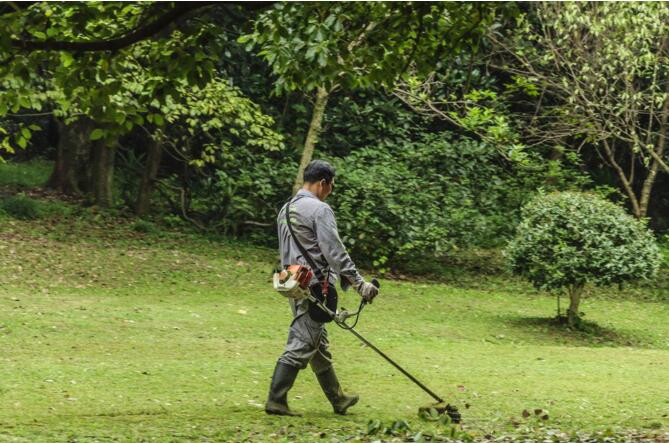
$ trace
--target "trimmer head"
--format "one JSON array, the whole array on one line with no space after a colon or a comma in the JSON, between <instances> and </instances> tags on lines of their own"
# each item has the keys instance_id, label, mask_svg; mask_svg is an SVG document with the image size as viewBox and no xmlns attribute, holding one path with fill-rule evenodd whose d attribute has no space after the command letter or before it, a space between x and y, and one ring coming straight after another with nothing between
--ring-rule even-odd
<instances>
[{"instance_id":1,"label":"trimmer head","mask_svg":"<svg viewBox=\"0 0 669 443\"><path fill-rule=\"evenodd\" d=\"M452 405L442 402L419 408L419 415L430 417L447 415L452 423L461 423L461 415L456 407Z\"/></svg>"}]
</instances>

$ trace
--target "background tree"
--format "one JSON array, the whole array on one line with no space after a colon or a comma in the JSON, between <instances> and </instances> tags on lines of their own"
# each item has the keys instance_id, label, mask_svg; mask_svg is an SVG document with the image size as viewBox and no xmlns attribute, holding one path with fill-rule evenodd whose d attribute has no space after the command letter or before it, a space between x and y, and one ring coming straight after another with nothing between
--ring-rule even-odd
<instances>
[{"instance_id":1,"label":"background tree","mask_svg":"<svg viewBox=\"0 0 669 443\"><path fill-rule=\"evenodd\" d=\"M568 325L576 325L580 319L580 301L586 284L590 283L600 286L622 283L639 279L650 279L655 275L662 261L652 234L643 223L631 217L619 206L591 194L565 192L539 196L523 208L522 219L517 229L515 238L509 243L506 252L513 272L528 279L536 288L556 292L566 291L571 301L567 312Z\"/></svg>"},{"instance_id":2,"label":"background tree","mask_svg":"<svg viewBox=\"0 0 669 443\"><path fill-rule=\"evenodd\" d=\"M669 172L666 139L669 110L669 42L666 37L669 7L662 3L538 3L505 27L490 28L484 39L489 48L471 62L466 82L458 80L453 68L445 75L414 78L399 90L400 95L417 110L442 118L456 125L518 152L524 147L552 149L551 158L559 158L567 146L578 153L584 148L593 150L598 158L614 172L635 216L646 217L652 192L660 171ZM478 84L474 91L469 87L482 72L492 73L496 81Z\"/></svg>"},{"instance_id":3,"label":"background tree","mask_svg":"<svg viewBox=\"0 0 669 443\"><path fill-rule=\"evenodd\" d=\"M260 16L255 22L253 33L244 36L239 40L250 48L257 46L260 54L271 66L275 75L275 92L279 94L296 90L314 96L313 109L293 190L295 193L301 185L303 170L312 158L328 99L336 89L377 88L392 85L410 66L419 71L434 69L434 65L443 63L465 45L471 43L490 21L495 9L489 5L460 3L423 4L419 3L350 2L346 3L281 3Z\"/></svg>"},{"instance_id":4,"label":"background tree","mask_svg":"<svg viewBox=\"0 0 669 443\"><path fill-rule=\"evenodd\" d=\"M669 41L666 36L669 29L669 6L662 3L634 4L545 4L537 9L535 27L526 19L520 19L518 32L513 37L514 46L501 39L494 40L503 48L509 49L517 62L507 68L516 75L523 76L543 94L539 103L540 110L530 127L536 136L548 140L557 134L575 139L593 146L617 175L635 216L646 217L652 190L661 167L669 173L666 161L666 137L669 113Z\"/></svg>"},{"instance_id":5,"label":"background tree","mask_svg":"<svg viewBox=\"0 0 669 443\"><path fill-rule=\"evenodd\" d=\"M9 110L16 114L23 108L40 111L46 105L62 120L57 164L48 184L68 193L91 192L99 206L111 206L114 160L118 138L129 133L148 119L159 126L164 119L155 115L169 96L178 98L178 87L184 83L202 86L215 74L214 62L226 40L216 25L196 20L183 20L186 14L205 5L184 5L136 3L36 3L25 8L3 13L0 19L5 26L3 39L5 62L0 73L6 87L0 91L0 117ZM23 128L13 139L19 146L25 146L31 128ZM3 145L11 149L11 139L4 137ZM150 150L149 159L156 160L155 150ZM81 141L89 138L92 142L82 145ZM224 9L230 13L231 5L224 5ZM40 72L41 76L32 75L33 70Z\"/></svg>"},{"instance_id":6,"label":"background tree","mask_svg":"<svg viewBox=\"0 0 669 443\"><path fill-rule=\"evenodd\" d=\"M220 180L230 187L227 197L239 201L244 197L236 191L239 184L234 183L239 171L237 161L247 153L253 153L254 158L270 155L283 150L283 137L273 129L274 120L263 113L259 107L224 79L214 79L202 88L184 85L179 91L180 101L168 99L161 109L161 114L156 114L148 121L155 123L155 119L164 116L166 124L155 126L148 133L158 152L165 150L174 158L178 159L183 166L182 172L178 180L161 180L159 186L177 191L178 198L172 204L184 218L189 219L191 185L190 175L198 175L211 187L221 187ZM156 181L154 170L146 171L154 177L145 176L140 187L136 207L137 213L144 214L148 211L147 203L151 189L148 184ZM207 219L224 218L228 215L214 195L208 197L209 206L204 209L201 201L198 209L205 212ZM242 215L251 222L260 208L249 201L247 205L239 205L249 209ZM259 182L263 177L256 177Z\"/></svg>"}]
</instances>

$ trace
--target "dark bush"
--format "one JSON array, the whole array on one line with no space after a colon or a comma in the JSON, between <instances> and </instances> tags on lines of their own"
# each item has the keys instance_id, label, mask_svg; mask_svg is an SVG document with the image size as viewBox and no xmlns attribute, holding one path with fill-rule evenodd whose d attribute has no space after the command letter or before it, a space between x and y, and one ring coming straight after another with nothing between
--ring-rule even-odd
<instances>
[{"instance_id":1,"label":"dark bush","mask_svg":"<svg viewBox=\"0 0 669 443\"><path fill-rule=\"evenodd\" d=\"M14 196L6 197L0 201L0 210L14 218L27 220L36 219L42 216L43 211L38 201L21 194L19 194Z\"/></svg>"},{"instance_id":2,"label":"dark bush","mask_svg":"<svg viewBox=\"0 0 669 443\"><path fill-rule=\"evenodd\" d=\"M356 256L377 267L396 266L419 257L444 257L460 248L473 246L498 247L511 235L518 219L520 208L536 184L504 160L492 147L466 138L454 139L447 133L424 133L418 140L383 146L376 146L354 152L345 159L336 161L338 172L336 190L332 197L342 235Z\"/></svg>"}]
</instances>

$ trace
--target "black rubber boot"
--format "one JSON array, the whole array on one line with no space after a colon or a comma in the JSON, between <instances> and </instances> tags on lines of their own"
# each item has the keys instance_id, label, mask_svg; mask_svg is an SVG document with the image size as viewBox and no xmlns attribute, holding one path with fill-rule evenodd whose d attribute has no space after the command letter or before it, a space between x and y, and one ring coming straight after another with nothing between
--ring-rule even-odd
<instances>
[{"instance_id":1,"label":"black rubber boot","mask_svg":"<svg viewBox=\"0 0 669 443\"><path fill-rule=\"evenodd\" d=\"M332 367L316 375L324 393L332 405L335 413L341 415L345 415L347 410L358 402L359 398L357 395L349 396L345 395L342 390L333 367Z\"/></svg>"},{"instance_id":2,"label":"black rubber boot","mask_svg":"<svg viewBox=\"0 0 669 443\"><path fill-rule=\"evenodd\" d=\"M273 415L296 416L301 416L301 414L293 412L289 408L287 402L287 396L288 392L292 387L299 371L299 369L281 362L277 362L272 379L268 399L265 406L265 413Z\"/></svg>"}]
</instances>

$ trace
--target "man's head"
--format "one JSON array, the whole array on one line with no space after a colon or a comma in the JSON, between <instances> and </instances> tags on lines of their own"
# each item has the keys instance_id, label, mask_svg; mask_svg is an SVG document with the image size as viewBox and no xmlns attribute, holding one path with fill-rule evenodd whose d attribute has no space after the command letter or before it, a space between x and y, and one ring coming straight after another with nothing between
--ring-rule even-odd
<instances>
[{"instance_id":1,"label":"man's head","mask_svg":"<svg viewBox=\"0 0 669 443\"><path fill-rule=\"evenodd\" d=\"M335 170L333 166L327 162L322 160L313 160L306 167L303 175L304 185L303 189L310 191L312 193L322 201L324 201L332 192L334 188L334 184Z\"/></svg>"}]
</instances>

